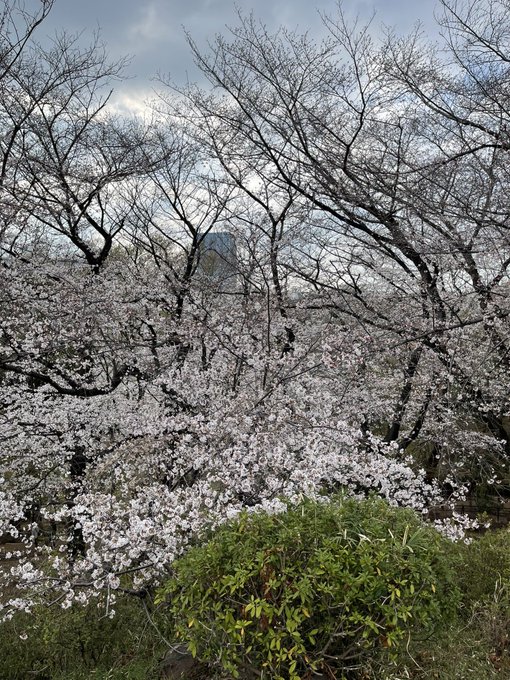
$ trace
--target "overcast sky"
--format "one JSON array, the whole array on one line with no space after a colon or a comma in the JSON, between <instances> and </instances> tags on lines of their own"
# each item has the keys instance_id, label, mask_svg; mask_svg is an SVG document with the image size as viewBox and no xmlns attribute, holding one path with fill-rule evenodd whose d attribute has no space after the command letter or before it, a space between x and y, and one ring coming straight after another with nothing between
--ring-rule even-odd
<instances>
[{"instance_id":1,"label":"overcast sky","mask_svg":"<svg viewBox=\"0 0 510 680\"><path fill-rule=\"evenodd\" d=\"M322 27L318 11L333 14L336 6L335 0L229 0L56 0L50 16L41 28L41 32L47 35L62 29L72 32L84 32L84 40L99 28L111 56L115 58L128 54L132 59L127 72L132 78L121 86L119 95L126 106L135 106L150 94L154 85L150 79L158 72L169 74L176 83L183 83L187 77L195 81L198 77L185 40L184 29L188 30L199 45L203 45L217 33L226 33L226 25L236 25L236 7L247 14L251 11L271 29L281 25L306 31L319 38ZM375 8L377 25L385 24L395 26L401 31L406 32L420 19L426 30L433 31L434 25L433 15L436 0L420 0L416 3L405 0L345 0L343 4L349 15L369 16Z\"/></svg>"}]
</instances>

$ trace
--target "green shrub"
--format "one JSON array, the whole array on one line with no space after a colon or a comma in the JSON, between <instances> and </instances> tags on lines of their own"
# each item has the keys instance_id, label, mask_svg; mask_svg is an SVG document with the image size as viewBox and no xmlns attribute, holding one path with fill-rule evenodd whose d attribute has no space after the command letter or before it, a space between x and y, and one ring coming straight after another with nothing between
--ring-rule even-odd
<instances>
[{"instance_id":1,"label":"green shrub","mask_svg":"<svg viewBox=\"0 0 510 680\"><path fill-rule=\"evenodd\" d=\"M459 554L457 558L456 572L458 584L463 594L463 599L466 604L491 599L497 590L505 589L510 591L510 529L495 531L489 531L480 537L476 537L468 546L459 546Z\"/></svg>"},{"instance_id":2,"label":"green shrub","mask_svg":"<svg viewBox=\"0 0 510 680\"><path fill-rule=\"evenodd\" d=\"M487 651L487 657L496 671L510 678L510 529L497 531L489 531L482 536L476 538L467 546L458 546L455 568L457 582L462 595L464 617L469 627L473 628Z\"/></svg>"},{"instance_id":3,"label":"green shrub","mask_svg":"<svg viewBox=\"0 0 510 680\"><path fill-rule=\"evenodd\" d=\"M411 630L430 629L455 612L457 599L448 562L444 554L444 540L431 528L425 526L412 511L392 508L378 498L361 501L337 499L326 503L305 502L279 515L243 514L237 521L221 527L206 544L192 549L175 564L174 576L159 593L158 601L167 601L172 627L191 652L202 660L220 665L235 677L252 677L295 680L315 671L331 672L345 677L364 660L365 655L384 649L390 655L402 645Z\"/></svg>"},{"instance_id":4,"label":"green shrub","mask_svg":"<svg viewBox=\"0 0 510 680\"><path fill-rule=\"evenodd\" d=\"M104 617L104 604L99 607L95 601L85 606L75 606L67 610L43 607L38 608L30 615L22 613L16 614L13 619L0 624L0 680L25 680L30 677L39 680L79 680L92 677L113 680L127 679L134 680L151 680L157 676L158 659L163 655L164 645L148 622L145 612L140 602L134 598L120 597L116 605L116 616L112 619Z\"/></svg>"}]
</instances>

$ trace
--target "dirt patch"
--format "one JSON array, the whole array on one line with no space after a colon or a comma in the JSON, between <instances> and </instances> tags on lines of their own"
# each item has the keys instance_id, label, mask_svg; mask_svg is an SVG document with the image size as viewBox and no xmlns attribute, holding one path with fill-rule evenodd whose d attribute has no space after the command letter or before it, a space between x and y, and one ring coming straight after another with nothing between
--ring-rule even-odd
<instances>
[{"instance_id":1,"label":"dirt patch","mask_svg":"<svg viewBox=\"0 0 510 680\"><path fill-rule=\"evenodd\" d=\"M178 645L169 651L161 665L161 680L210 680L211 676L211 672L208 666L196 660L188 653L184 647Z\"/></svg>"}]
</instances>

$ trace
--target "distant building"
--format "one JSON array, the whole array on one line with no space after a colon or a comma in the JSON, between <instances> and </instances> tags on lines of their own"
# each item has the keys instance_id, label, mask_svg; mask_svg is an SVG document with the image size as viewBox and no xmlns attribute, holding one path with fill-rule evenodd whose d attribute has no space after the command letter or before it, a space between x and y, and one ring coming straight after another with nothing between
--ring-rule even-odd
<instances>
[{"instance_id":1,"label":"distant building","mask_svg":"<svg viewBox=\"0 0 510 680\"><path fill-rule=\"evenodd\" d=\"M210 282L216 289L224 292L237 287L238 279L238 270L237 247L235 237L231 234L227 232L210 232L204 236L201 243L198 270L204 278Z\"/></svg>"}]
</instances>

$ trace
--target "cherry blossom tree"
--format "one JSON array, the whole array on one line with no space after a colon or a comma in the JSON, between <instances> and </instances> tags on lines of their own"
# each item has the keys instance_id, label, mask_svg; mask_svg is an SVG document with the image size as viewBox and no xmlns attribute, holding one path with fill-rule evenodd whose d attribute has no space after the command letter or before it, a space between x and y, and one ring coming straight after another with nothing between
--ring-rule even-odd
<instances>
[{"instance_id":1,"label":"cherry blossom tree","mask_svg":"<svg viewBox=\"0 0 510 680\"><path fill-rule=\"evenodd\" d=\"M214 87L215 95L190 86L183 91L187 114L234 181L241 176L249 189L260 172L283 191L293 190L307 206L305 236L292 245L287 267L317 294L311 305L333 308L347 326L362 325L373 349L366 370L380 376L381 365L395 366L394 383L388 395L394 406L366 419L367 430L386 425L385 441L396 441L403 452L419 443L429 449L430 466L466 464L466 475L474 473L470 451L486 473L492 463L508 464L509 440L506 422L508 408L505 364L508 360L507 337L508 237L506 219L506 98L508 18L504 3L494 2L484 6L444 2L441 22L445 43L444 55L416 34L403 40L391 34L377 43L370 26L348 25L341 9L337 16L323 18L330 37L319 44L306 36L282 30L273 35L252 16L242 17L229 39L219 35L209 52L202 53L190 39L197 64Z\"/></svg>"},{"instance_id":2,"label":"cherry blossom tree","mask_svg":"<svg viewBox=\"0 0 510 680\"><path fill-rule=\"evenodd\" d=\"M152 122L119 120L108 113L109 83L121 73L97 44L85 50L63 35L46 52L29 40L49 6L39 16L27 19L8 51L0 87L14 83L16 96L3 100L0 118L4 172L0 192L2 226L0 272L0 533L19 543L0 579L20 591L0 602L5 616L42 600L68 606L105 592L110 613L118 591L146 597L181 553L206 529L245 509L278 511L302 495L318 497L334 491L363 495L371 491L424 513L447 498L453 502L475 485L493 483L508 467L508 253L506 172L505 33L502 13L491 28L476 8L444 4L447 45L455 60L439 59L419 38L374 40L368 27L349 27L341 14L324 20L330 36L320 44L286 30L272 35L252 18L242 18L230 41L220 36L207 55L191 49L214 90L190 86L175 96L162 93ZM232 283L219 285L205 266L207 243L223 233L236 243ZM15 20L14 4L5 21Z\"/></svg>"}]
</instances>

